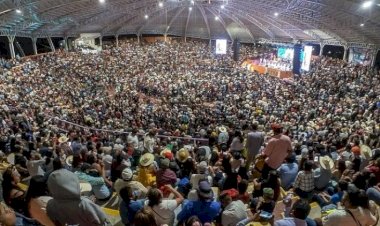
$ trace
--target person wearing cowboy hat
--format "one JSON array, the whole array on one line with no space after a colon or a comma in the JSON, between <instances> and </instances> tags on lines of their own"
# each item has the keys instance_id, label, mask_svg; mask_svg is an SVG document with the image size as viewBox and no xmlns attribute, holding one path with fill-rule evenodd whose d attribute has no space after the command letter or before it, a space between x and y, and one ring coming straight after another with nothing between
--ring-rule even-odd
<instances>
[{"instance_id":1,"label":"person wearing cowboy hat","mask_svg":"<svg viewBox=\"0 0 380 226\"><path fill-rule=\"evenodd\" d=\"M318 168L314 170L315 188L319 190L324 190L328 185L332 177L332 171L334 168L334 163L332 159L329 156L325 155L327 156L319 157L319 158L318 164L319 162L319 166Z\"/></svg>"},{"instance_id":2,"label":"person wearing cowboy hat","mask_svg":"<svg viewBox=\"0 0 380 226\"><path fill-rule=\"evenodd\" d=\"M138 191L139 195L138 196L139 199L145 198L148 191L148 189L141 183L139 181L133 180L133 172L130 168L125 168L122 172L121 174L121 178L118 178L115 182L113 186L114 190L119 194L120 190L126 187L128 187L134 191Z\"/></svg>"},{"instance_id":3,"label":"person wearing cowboy hat","mask_svg":"<svg viewBox=\"0 0 380 226\"><path fill-rule=\"evenodd\" d=\"M137 181L141 182L145 187L151 187L156 184L156 176L155 176L157 169L156 164L154 160L154 155L150 153L145 153L145 154L141 156L140 161L139 160L140 167L138 172Z\"/></svg>"},{"instance_id":4,"label":"person wearing cowboy hat","mask_svg":"<svg viewBox=\"0 0 380 226\"><path fill-rule=\"evenodd\" d=\"M179 167L179 171L177 176L181 179L185 177L190 178L190 174L195 172L195 165L193 160L190 155L189 151L185 148L183 148L176 152L176 157L177 163Z\"/></svg>"},{"instance_id":5,"label":"person wearing cowboy hat","mask_svg":"<svg viewBox=\"0 0 380 226\"><path fill-rule=\"evenodd\" d=\"M194 201L190 201L185 204L180 212L178 213L177 218L179 225L187 219L192 216L197 216L203 224L208 222L213 222L215 218L220 214L221 209L221 205L219 202L213 201L214 195L211 186L207 180L199 181L197 193L198 195L198 200Z\"/></svg>"},{"instance_id":6,"label":"person wearing cowboy hat","mask_svg":"<svg viewBox=\"0 0 380 226\"><path fill-rule=\"evenodd\" d=\"M226 127L224 126L222 126L218 128L219 133L218 136L218 143L219 145L226 144L227 144L227 143L229 139L229 135Z\"/></svg>"}]
</instances>

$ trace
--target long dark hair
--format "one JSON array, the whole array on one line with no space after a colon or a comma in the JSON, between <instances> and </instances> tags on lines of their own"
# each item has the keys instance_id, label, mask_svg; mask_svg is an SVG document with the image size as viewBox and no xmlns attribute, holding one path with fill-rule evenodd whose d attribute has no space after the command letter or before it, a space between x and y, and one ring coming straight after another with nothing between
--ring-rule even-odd
<instances>
[{"instance_id":1,"label":"long dark hair","mask_svg":"<svg viewBox=\"0 0 380 226\"><path fill-rule=\"evenodd\" d=\"M120 193L119 191L120 196L127 206L128 206L131 200L132 195L133 197L133 192L132 188L127 186L128 187L123 187L120 191Z\"/></svg>"},{"instance_id":2,"label":"long dark hair","mask_svg":"<svg viewBox=\"0 0 380 226\"><path fill-rule=\"evenodd\" d=\"M162 199L162 196L160 191L158 191L160 190L156 188L152 188L148 191L147 195L148 201L149 199L149 204L147 204L151 207L156 206L154 205L159 205Z\"/></svg>"},{"instance_id":3,"label":"long dark hair","mask_svg":"<svg viewBox=\"0 0 380 226\"><path fill-rule=\"evenodd\" d=\"M2 185L3 193L3 198L5 202L9 205L10 204L11 194L12 189L16 189L21 190L18 186L12 183L13 181L13 171L15 168L15 166L8 167L5 172L4 170L3 177Z\"/></svg>"},{"instance_id":4,"label":"long dark hair","mask_svg":"<svg viewBox=\"0 0 380 226\"><path fill-rule=\"evenodd\" d=\"M27 191L25 199L25 200L27 204L32 198L36 198L41 196L45 196L48 195L47 184L46 178L44 176L40 175L35 175L37 176L32 177L29 184L29 187Z\"/></svg>"}]
</instances>

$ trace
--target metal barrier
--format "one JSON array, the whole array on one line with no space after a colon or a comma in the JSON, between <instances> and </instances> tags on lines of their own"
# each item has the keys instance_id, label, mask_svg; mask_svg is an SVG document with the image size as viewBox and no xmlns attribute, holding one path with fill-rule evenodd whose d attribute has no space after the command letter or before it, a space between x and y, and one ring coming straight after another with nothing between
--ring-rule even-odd
<instances>
[{"instance_id":1,"label":"metal barrier","mask_svg":"<svg viewBox=\"0 0 380 226\"><path fill-rule=\"evenodd\" d=\"M50 121L51 120L54 122L58 121L59 122L65 123L70 125L76 127L90 131L96 131L101 132L115 134L120 135L122 134L127 135L131 134L129 133L131 132L119 131L112 130L100 129L92 127L83 126L76 123L71 122L66 120L61 119L57 117L48 116ZM156 135L156 137L161 138L181 139L186 140L190 140L195 142L198 141L209 141L209 139L203 138L183 137L174 136L160 135ZM69 132L68 131L64 129L57 126L57 128L65 132ZM137 133L137 135L143 136L146 134L142 133Z\"/></svg>"}]
</instances>

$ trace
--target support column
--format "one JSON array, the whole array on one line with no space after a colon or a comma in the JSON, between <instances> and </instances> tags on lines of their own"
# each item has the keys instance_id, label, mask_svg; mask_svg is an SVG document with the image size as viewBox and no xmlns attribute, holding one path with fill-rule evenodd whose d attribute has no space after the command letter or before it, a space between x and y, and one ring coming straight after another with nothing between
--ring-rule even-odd
<instances>
[{"instance_id":1,"label":"support column","mask_svg":"<svg viewBox=\"0 0 380 226\"><path fill-rule=\"evenodd\" d=\"M103 44L102 41L103 36L100 36L99 39L99 44L102 49Z\"/></svg>"},{"instance_id":2,"label":"support column","mask_svg":"<svg viewBox=\"0 0 380 226\"><path fill-rule=\"evenodd\" d=\"M69 49L68 46L68 37L66 37L68 36L64 37L64 48L67 53Z\"/></svg>"},{"instance_id":3,"label":"support column","mask_svg":"<svg viewBox=\"0 0 380 226\"><path fill-rule=\"evenodd\" d=\"M120 36L116 35L115 34L116 42L116 46L118 49L119 45L119 41L118 37Z\"/></svg>"},{"instance_id":4,"label":"support column","mask_svg":"<svg viewBox=\"0 0 380 226\"><path fill-rule=\"evenodd\" d=\"M349 48L346 46L342 46L344 47L344 51L343 60L346 61L347 61L347 52Z\"/></svg>"},{"instance_id":5,"label":"support column","mask_svg":"<svg viewBox=\"0 0 380 226\"><path fill-rule=\"evenodd\" d=\"M37 38L35 37L30 38L32 39L33 52L35 56L36 55L38 54L37 47L36 42L37 44Z\"/></svg>"},{"instance_id":6,"label":"support column","mask_svg":"<svg viewBox=\"0 0 380 226\"><path fill-rule=\"evenodd\" d=\"M323 49L325 45L322 43L320 43L320 51L319 56L322 56L323 54Z\"/></svg>"},{"instance_id":7,"label":"support column","mask_svg":"<svg viewBox=\"0 0 380 226\"><path fill-rule=\"evenodd\" d=\"M140 37L138 33L137 38L138 43L140 43Z\"/></svg>"},{"instance_id":8,"label":"support column","mask_svg":"<svg viewBox=\"0 0 380 226\"><path fill-rule=\"evenodd\" d=\"M167 42L167 34L164 34L164 41Z\"/></svg>"},{"instance_id":9,"label":"support column","mask_svg":"<svg viewBox=\"0 0 380 226\"><path fill-rule=\"evenodd\" d=\"M13 35L9 35L11 36L7 36L9 43L10 54L12 59L13 59L17 56L15 56L15 51L14 44L15 36Z\"/></svg>"},{"instance_id":10,"label":"support column","mask_svg":"<svg viewBox=\"0 0 380 226\"><path fill-rule=\"evenodd\" d=\"M377 54L380 50L380 49L374 49L373 57L372 58L371 67L373 68L375 66L375 62L376 60Z\"/></svg>"},{"instance_id":11,"label":"support column","mask_svg":"<svg viewBox=\"0 0 380 226\"><path fill-rule=\"evenodd\" d=\"M55 52L55 48L53 43L51 37L46 38L48 39L48 42L52 52Z\"/></svg>"}]
</instances>

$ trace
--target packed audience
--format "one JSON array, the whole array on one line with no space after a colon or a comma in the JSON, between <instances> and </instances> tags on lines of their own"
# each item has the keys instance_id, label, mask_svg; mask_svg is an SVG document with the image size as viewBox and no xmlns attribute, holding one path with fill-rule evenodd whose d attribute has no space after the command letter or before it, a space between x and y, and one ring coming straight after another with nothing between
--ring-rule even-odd
<instances>
[{"instance_id":1,"label":"packed audience","mask_svg":"<svg viewBox=\"0 0 380 226\"><path fill-rule=\"evenodd\" d=\"M15 66L3 68L0 77L0 148L1 162L0 225L110 225L116 223L103 207L118 209L122 224L140 226L205 225L240 226L259 222L264 225L286 226L323 225L367 226L376 225L379 219L377 205L380 205L379 90L380 74L370 68L351 65L339 60L323 58L313 62L311 71L287 80L247 71L231 58L231 54L221 56L213 54L213 49L201 41L162 43L139 43L121 40L119 47L109 47L96 54L85 54L78 52L57 52L19 61ZM257 51L258 46L243 46L242 59Z\"/></svg>"}]
</instances>

